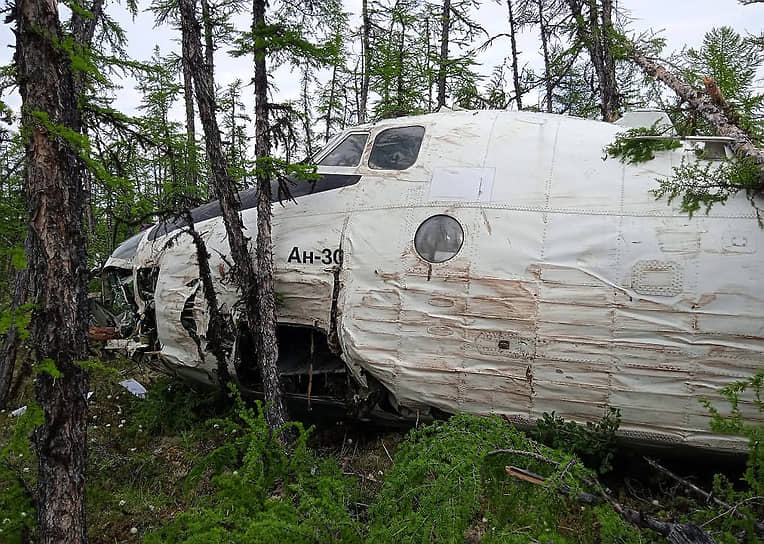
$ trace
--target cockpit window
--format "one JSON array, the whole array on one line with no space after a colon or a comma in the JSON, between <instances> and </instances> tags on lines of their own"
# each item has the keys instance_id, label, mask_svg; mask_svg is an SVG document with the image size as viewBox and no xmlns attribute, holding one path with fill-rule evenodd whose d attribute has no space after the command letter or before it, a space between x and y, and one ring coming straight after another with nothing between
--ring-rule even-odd
<instances>
[{"instance_id":1,"label":"cockpit window","mask_svg":"<svg viewBox=\"0 0 764 544\"><path fill-rule=\"evenodd\" d=\"M354 167L359 165L368 137L368 133L355 133L349 135L326 156L319 163L320 166Z\"/></svg>"},{"instance_id":2,"label":"cockpit window","mask_svg":"<svg viewBox=\"0 0 764 544\"><path fill-rule=\"evenodd\" d=\"M143 231L129 238L116 248L112 255L113 257L123 259L130 259L136 255L138 246L146 231Z\"/></svg>"},{"instance_id":3,"label":"cockpit window","mask_svg":"<svg viewBox=\"0 0 764 544\"><path fill-rule=\"evenodd\" d=\"M374 142L369 159L369 167L374 169L401 170L407 169L416 162L424 134L424 128L420 126L412 126L410 127L390 128L379 133Z\"/></svg>"}]
</instances>

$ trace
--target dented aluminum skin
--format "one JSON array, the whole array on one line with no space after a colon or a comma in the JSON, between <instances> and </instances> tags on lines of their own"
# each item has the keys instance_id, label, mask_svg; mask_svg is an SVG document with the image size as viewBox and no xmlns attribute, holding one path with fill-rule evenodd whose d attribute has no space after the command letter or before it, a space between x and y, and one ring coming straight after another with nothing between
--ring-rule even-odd
<instances>
[{"instance_id":1,"label":"dented aluminum skin","mask_svg":"<svg viewBox=\"0 0 764 544\"><path fill-rule=\"evenodd\" d=\"M371 133L359 167L318 167L321 173L361 175L359 183L274 205L273 236L280 323L310 327L325 332L361 392L370 386L370 376L389 391L391 404L403 411L498 413L528 425L549 411L572 421L598 421L609 407L621 409L621 433L627 438L724 450L744 447L736 438L712 434L702 397L725 408L717 389L754 373L764 362L764 299L760 279L764 264L764 236L750 202L741 195L691 218L649 192L684 159L696 160L691 149L658 152L654 161L628 166L613 158L603 160L603 149L622 128L607 123L524 111L445 112L390 120L345 131ZM161 362L174 373L203 382L215 382L216 363L206 344L208 318L191 237L178 230L154 240L143 239L131 264L136 280L140 268L158 268L154 302ZM367 159L377 133L396 126L421 126L426 130L416 163L402 172L369 168ZM415 251L414 234L425 219L440 213L456 218L464 230L464 242L456 256L442 263L428 263ZM223 223L219 216L194 225L208 246L215 285L223 311L238 319L239 311ZM255 240L255 208L241 212L250 237ZM762 418L753 405L741 401L741 411L756 422ZM183 310L192 313L196 339L181 322ZM341 250L342 259L324 258L324 250ZM136 288L138 308L144 312L147 302ZM234 345L229 372L236 373Z\"/></svg>"}]
</instances>

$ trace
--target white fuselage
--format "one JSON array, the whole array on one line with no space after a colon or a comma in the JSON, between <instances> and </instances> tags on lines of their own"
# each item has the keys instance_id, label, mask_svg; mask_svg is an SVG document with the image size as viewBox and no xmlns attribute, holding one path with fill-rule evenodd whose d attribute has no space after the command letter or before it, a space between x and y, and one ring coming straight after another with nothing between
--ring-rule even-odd
<instances>
[{"instance_id":1,"label":"white fuselage","mask_svg":"<svg viewBox=\"0 0 764 544\"><path fill-rule=\"evenodd\" d=\"M612 141L620 127L569 117L520 112L483 111L443 113L391 120L349 130L331 143L318 162L350 133L370 133L358 166L319 166L319 173L361 177L351 185L274 204L273 235L280 322L313 327L335 335L350 373L363 385L369 374L389 389L397 405L414 411L434 407L447 412L499 413L526 424L549 412L577 421L599 420L609 406L621 409L621 433L632 438L724 449L737 446L732 438L712 434L701 397L722 406L716 389L752 374L764 364L764 299L759 278L764 267L764 235L750 202L741 195L692 218L649 192L685 158L695 160L692 151L659 151L655 159L639 165L625 165L613 158L603 159L603 147ZM217 363L206 351L207 310L199 285L195 253L188 235L177 232L141 243L133 262L134 269L159 266L155 295L157 330L164 364L213 382ZM404 170L375 169L367 164L377 135L388 128L408 126L425 128L416 162ZM444 262L427 262L413 244L421 223L437 214L453 217L464 231L459 252ZM222 220L218 217L195 224L209 247L214 278L223 310L236 315L237 290L229 274L230 262ZM183 310L193 313L201 350L180 323ZM254 239L255 208L241 212ZM745 401L740 408L754 419L762 416Z\"/></svg>"}]
</instances>

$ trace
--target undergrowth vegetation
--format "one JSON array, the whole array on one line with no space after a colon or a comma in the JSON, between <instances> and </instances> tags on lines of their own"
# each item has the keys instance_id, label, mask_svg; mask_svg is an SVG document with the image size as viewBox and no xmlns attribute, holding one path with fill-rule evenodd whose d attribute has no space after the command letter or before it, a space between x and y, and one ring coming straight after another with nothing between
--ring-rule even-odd
<instances>
[{"instance_id":1,"label":"undergrowth vegetation","mask_svg":"<svg viewBox=\"0 0 764 544\"><path fill-rule=\"evenodd\" d=\"M369 439L356 428L340 424L314 429L290 423L299 438L287 448L266 425L261 404L243 401L235 391L225 403L215 392L198 391L176 381L145 374L139 378L150 385L145 399L132 396L117 381L137 368L123 361L116 372L96 373L90 405L88 511L91 542L204 543L390 542L489 543L641 543L662 541L662 537L626 523L605 497L606 486L597 480L605 472L611 486L620 452L615 445L615 434L620 421L618 411L610 411L599 423L580 426L549 413L526 435L500 417L484 418L460 414L445 421L417 427L404 435L391 432ZM762 428L745 421L750 405L761 411L763 372L723 390L731 406L725 413L709 403L715 430L744 435L752 440L748 468L741 479L717 474L713 482L713 501L692 497L654 473L644 481L664 490L662 494L629 486L606 492L623 504L660 519L702 525L719 542L757 542L756 521L762 517ZM0 413L0 543L34 542L34 502L36 463L28 438L41 413L32 405L21 418Z\"/></svg>"}]
</instances>

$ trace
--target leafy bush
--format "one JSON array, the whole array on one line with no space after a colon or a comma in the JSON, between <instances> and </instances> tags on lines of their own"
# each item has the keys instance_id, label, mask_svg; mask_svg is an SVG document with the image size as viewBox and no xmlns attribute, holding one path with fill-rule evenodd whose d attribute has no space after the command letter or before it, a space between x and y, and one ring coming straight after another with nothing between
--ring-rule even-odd
<instances>
[{"instance_id":1,"label":"leafy bush","mask_svg":"<svg viewBox=\"0 0 764 544\"><path fill-rule=\"evenodd\" d=\"M612 463L616 447L616 433L620 425L620 410L611 407L598 423L588 422L584 425L565 420L554 413L544 413L542 419L538 420L530 433L534 438L553 448L578 455L590 466L595 466L600 474L608 473L612 468Z\"/></svg>"}]
</instances>

